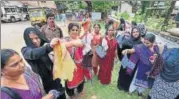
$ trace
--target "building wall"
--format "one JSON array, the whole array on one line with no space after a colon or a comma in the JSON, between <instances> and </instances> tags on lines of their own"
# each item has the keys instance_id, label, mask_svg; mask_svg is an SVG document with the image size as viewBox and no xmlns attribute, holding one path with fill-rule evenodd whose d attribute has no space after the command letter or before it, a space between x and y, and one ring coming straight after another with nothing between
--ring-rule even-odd
<instances>
[{"instance_id":1,"label":"building wall","mask_svg":"<svg viewBox=\"0 0 179 99\"><path fill-rule=\"evenodd\" d=\"M42 7L55 8L56 10L56 6L54 1L20 1L23 3L27 5L29 5L35 7Z\"/></svg>"},{"instance_id":2,"label":"building wall","mask_svg":"<svg viewBox=\"0 0 179 99\"><path fill-rule=\"evenodd\" d=\"M2 7L3 6L17 6L22 7L23 5L24 4L19 1L2 1L3 3Z\"/></svg>"}]
</instances>

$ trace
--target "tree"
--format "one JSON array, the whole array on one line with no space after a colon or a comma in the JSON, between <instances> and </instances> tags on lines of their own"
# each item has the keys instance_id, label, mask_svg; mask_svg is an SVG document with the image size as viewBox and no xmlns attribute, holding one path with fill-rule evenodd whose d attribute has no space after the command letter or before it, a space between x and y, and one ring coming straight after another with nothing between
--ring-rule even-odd
<instances>
[{"instance_id":1,"label":"tree","mask_svg":"<svg viewBox=\"0 0 179 99\"><path fill-rule=\"evenodd\" d=\"M134 0L135 1L124 1L126 2L132 6L132 12L135 13L137 12L138 8L139 4L140 6L140 0L139 2Z\"/></svg>"},{"instance_id":2,"label":"tree","mask_svg":"<svg viewBox=\"0 0 179 99\"><path fill-rule=\"evenodd\" d=\"M54 1L57 7L57 9L59 13L64 12L68 9L67 5L67 1L58 1L56 0Z\"/></svg>"},{"instance_id":3,"label":"tree","mask_svg":"<svg viewBox=\"0 0 179 99\"><path fill-rule=\"evenodd\" d=\"M146 11L147 6L148 7L150 3L149 2L151 1L141 1L141 13L139 14L144 14Z\"/></svg>"},{"instance_id":4,"label":"tree","mask_svg":"<svg viewBox=\"0 0 179 99\"><path fill-rule=\"evenodd\" d=\"M117 1L116 3L116 1L110 2L112 1L92 1L93 11L103 12L102 13L103 19L107 16L107 12L109 12L112 8L112 6L116 6ZM119 1L118 4L119 6Z\"/></svg>"},{"instance_id":5,"label":"tree","mask_svg":"<svg viewBox=\"0 0 179 99\"><path fill-rule=\"evenodd\" d=\"M86 3L82 1L80 1L79 4L79 9L83 9L87 8L87 3Z\"/></svg>"},{"instance_id":6,"label":"tree","mask_svg":"<svg viewBox=\"0 0 179 99\"><path fill-rule=\"evenodd\" d=\"M87 5L87 8L88 12L92 12L92 2L90 1L85 1Z\"/></svg>"},{"instance_id":7,"label":"tree","mask_svg":"<svg viewBox=\"0 0 179 99\"><path fill-rule=\"evenodd\" d=\"M150 15L151 11L151 9L147 9L145 15L144 20L145 24L148 20L148 16ZM150 1L149 4L149 8L152 8L155 2L156 1Z\"/></svg>"},{"instance_id":8,"label":"tree","mask_svg":"<svg viewBox=\"0 0 179 99\"><path fill-rule=\"evenodd\" d=\"M171 3L166 15L164 21L164 25L167 25L170 18L171 14L172 13L176 3L176 1L171 1Z\"/></svg>"},{"instance_id":9,"label":"tree","mask_svg":"<svg viewBox=\"0 0 179 99\"><path fill-rule=\"evenodd\" d=\"M61 1L55 0L55 4L58 6L56 7L61 9L59 10L69 10L74 11L80 9L80 0L79 2L75 1Z\"/></svg>"}]
</instances>

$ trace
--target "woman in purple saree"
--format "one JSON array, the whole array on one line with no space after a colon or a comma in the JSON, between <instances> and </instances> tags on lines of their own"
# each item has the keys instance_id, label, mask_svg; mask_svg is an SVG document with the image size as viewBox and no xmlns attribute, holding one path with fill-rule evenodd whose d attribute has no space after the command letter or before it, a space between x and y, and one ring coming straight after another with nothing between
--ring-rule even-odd
<instances>
[{"instance_id":1,"label":"woman in purple saree","mask_svg":"<svg viewBox=\"0 0 179 99\"><path fill-rule=\"evenodd\" d=\"M16 51L9 49L1 49L1 71L2 69L1 75L2 73L1 82L1 99L55 99L61 94L55 90L52 90L48 93L50 94L45 94L45 93L41 80L40 76L34 73L30 68L25 66L25 64L20 56ZM8 92L7 90L8 88Z\"/></svg>"},{"instance_id":2,"label":"woman in purple saree","mask_svg":"<svg viewBox=\"0 0 179 99\"><path fill-rule=\"evenodd\" d=\"M159 53L159 49L158 46L154 44L155 40L155 35L151 34L146 34L146 36L144 38L144 44L137 45L132 49L128 50L129 53L134 53L130 56L130 60L126 71L129 75L131 75L135 67L137 66L137 70L136 71L133 79L130 86L129 91L130 93L136 90L137 90L139 95L142 95L142 93L147 87L148 89L148 75L152 67L152 65L149 59L154 56L158 51Z\"/></svg>"}]
</instances>

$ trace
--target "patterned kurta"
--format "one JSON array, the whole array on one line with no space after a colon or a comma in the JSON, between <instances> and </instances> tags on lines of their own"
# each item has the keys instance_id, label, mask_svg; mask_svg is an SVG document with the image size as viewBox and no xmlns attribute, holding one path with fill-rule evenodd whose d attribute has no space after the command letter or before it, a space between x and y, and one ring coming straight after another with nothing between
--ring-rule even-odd
<instances>
[{"instance_id":1,"label":"patterned kurta","mask_svg":"<svg viewBox=\"0 0 179 99\"><path fill-rule=\"evenodd\" d=\"M175 99L178 95L179 97L179 80L175 82L167 82L164 80L159 76L158 76L155 81L154 84L154 85L149 95L150 95L151 99Z\"/></svg>"}]
</instances>

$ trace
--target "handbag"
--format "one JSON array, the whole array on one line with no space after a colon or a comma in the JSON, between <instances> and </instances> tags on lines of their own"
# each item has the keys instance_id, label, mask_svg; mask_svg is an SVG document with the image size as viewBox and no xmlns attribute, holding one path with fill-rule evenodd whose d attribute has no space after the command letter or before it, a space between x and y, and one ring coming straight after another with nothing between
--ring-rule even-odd
<instances>
[{"instance_id":1,"label":"handbag","mask_svg":"<svg viewBox=\"0 0 179 99\"><path fill-rule=\"evenodd\" d=\"M101 58L104 58L106 55L107 54L105 49L102 45L102 39L100 45L97 45L95 50L97 55Z\"/></svg>"},{"instance_id":2,"label":"handbag","mask_svg":"<svg viewBox=\"0 0 179 99\"><path fill-rule=\"evenodd\" d=\"M106 54L106 52L103 46L101 45L97 45L96 49L96 53L100 58L104 58Z\"/></svg>"},{"instance_id":3,"label":"handbag","mask_svg":"<svg viewBox=\"0 0 179 99\"><path fill-rule=\"evenodd\" d=\"M129 60L127 54L127 52L123 57L121 63L122 67L125 69L128 65Z\"/></svg>"},{"instance_id":4,"label":"handbag","mask_svg":"<svg viewBox=\"0 0 179 99\"><path fill-rule=\"evenodd\" d=\"M84 67L92 67L92 55L93 57L92 51L90 51L85 55L83 57L82 63Z\"/></svg>"}]
</instances>

